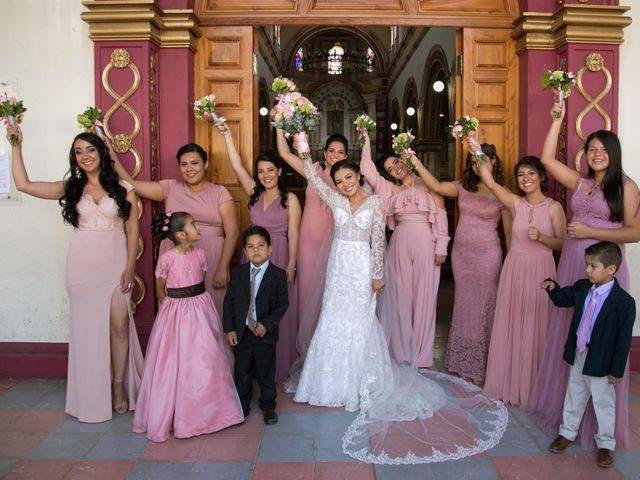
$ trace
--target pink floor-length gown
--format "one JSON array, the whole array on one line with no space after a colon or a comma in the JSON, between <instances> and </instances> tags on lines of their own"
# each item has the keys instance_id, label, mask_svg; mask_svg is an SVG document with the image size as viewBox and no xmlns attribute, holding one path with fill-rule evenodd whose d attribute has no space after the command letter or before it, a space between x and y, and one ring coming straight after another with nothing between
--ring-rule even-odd
<instances>
[{"instance_id":1,"label":"pink floor-length gown","mask_svg":"<svg viewBox=\"0 0 640 480\"><path fill-rule=\"evenodd\" d=\"M379 316L389 342L391 354L397 362L406 362L416 367L431 367L433 363L433 349L435 334L437 295L440 279L440 267L435 262L435 254L447 255L448 231L447 213L444 209L438 208L433 198L426 190L412 186L393 195L391 184L378 173L370 155L370 151L365 148L362 153L361 170L374 191L384 202L388 226L394 230L388 249L384 277L385 287L379 301Z\"/></svg>"},{"instance_id":2,"label":"pink floor-length gown","mask_svg":"<svg viewBox=\"0 0 640 480\"><path fill-rule=\"evenodd\" d=\"M185 298L172 298L167 296L161 304L150 336L143 378L133 423L133 432L146 434L149 439L156 442L166 441L172 428L176 439L211 433L242 422L244 418L226 354L226 343L220 320L210 295L206 292L196 296ZM206 266L204 250L195 246L188 254L169 251L160 256L156 269L156 276L166 279L166 288L183 288L201 283Z\"/></svg>"},{"instance_id":3,"label":"pink floor-length gown","mask_svg":"<svg viewBox=\"0 0 640 480\"><path fill-rule=\"evenodd\" d=\"M222 252L225 236L219 208L221 204L232 199L228 190L223 186L211 183L208 188L200 192L192 192L183 182L175 180L160 180L160 184L162 189L166 211L174 212L183 211L193 216L200 229L201 239L193 244L205 250L207 269L205 280L205 287L212 297L219 314L221 314L226 288L213 289L213 277L217 268ZM174 245L167 239L160 243L160 254L169 250Z\"/></svg>"},{"instance_id":4,"label":"pink floor-length gown","mask_svg":"<svg viewBox=\"0 0 640 480\"><path fill-rule=\"evenodd\" d=\"M457 180L454 184L458 192L458 205L460 212L460 219L456 229L452 251L452 267L455 283L454 306L445 362L445 369L478 382L484 381L487 357L495 308L499 277L502 266L502 250L497 230L503 206L497 199L483 196L467 191Z\"/></svg>"},{"instance_id":5,"label":"pink floor-length gown","mask_svg":"<svg viewBox=\"0 0 640 480\"><path fill-rule=\"evenodd\" d=\"M540 369L535 395L529 405L539 426L550 436L556 436L562 419L562 413L569 372L569 367L562 357L573 313L572 308L557 308L552 305L550 316L549 337ZM623 226L622 222L613 222L609 220L610 210L601 190L594 190L594 180L585 178L580 180L571 198L571 207L573 211L572 221L578 221L595 228L618 228ZM558 267L557 282L562 286L570 285L582 278L586 278L584 254L585 249L598 241L590 238L580 239L566 237L564 243ZM615 437L619 446L628 448L629 442L628 395L629 381L628 362L624 377L616 386L616 420ZM579 437L582 447L586 449L595 449L594 436L597 430L597 424L592 404L590 400L580 426ZM616 275L622 289L629 289L629 274L624 254L624 245L620 245L623 255L623 261Z\"/></svg>"},{"instance_id":6,"label":"pink floor-length gown","mask_svg":"<svg viewBox=\"0 0 640 480\"><path fill-rule=\"evenodd\" d=\"M532 205L522 198L517 208L512 227L511 245L503 266L500 278L488 357L484 393L512 405L527 405L537 381L537 374L544 350L548 331L549 312L551 303L545 291L540 288L541 282L547 278L555 278L555 266L552 250L540 242L533 241L528 238L528 227L532 226L545 235L554 236L549 210L552 200L548 198L540 204Z\"/></svg>"},{"instance_id":7,"label":"pink floor-length gown","mask_svg":"<svg viewBox=\"0 0 640 480\"><path fill-rule=\"evenodd\" d=\"M271 237L272 252L268 260L285 271L289 261L288 224L288 209L282 206L279 198L273 201L265 210L264 205L264 195L261 195L256 202L250 209L250 225L258 225L266 228ZM296 344L297 334L297 282L289 282L288 286L289 304L287 311L279 324L279 332L276 350L276 380L283 380L288 378L290 367L298 356ZM247 258L243 258L244 263Z\"/></svg>"},{"instance_id":8,"label":"pink floor-length gown","mask_svg":"<svg viewBox=\"0 0 640 480\"><path fill-rule=\"evenodd\" d=\"M70 327L67 387L65 411L83 422L95 423L112 419L111 385L110 310L112 298L120 295L128 307L128 357L124 380L130 409L135 409L143 366L143 358L136 330L130 303L130 294L121 294L120 280L127 263L127 241L122 220L118 215L118 206L110 196L103 196L97 204L89 194L84 193L77 205L79 216L79 226L73 230L68 252L66 271L66 286L69 297ZM131 185L121 180L121 185L131 191Z\"/></svg>"}]
</instances>

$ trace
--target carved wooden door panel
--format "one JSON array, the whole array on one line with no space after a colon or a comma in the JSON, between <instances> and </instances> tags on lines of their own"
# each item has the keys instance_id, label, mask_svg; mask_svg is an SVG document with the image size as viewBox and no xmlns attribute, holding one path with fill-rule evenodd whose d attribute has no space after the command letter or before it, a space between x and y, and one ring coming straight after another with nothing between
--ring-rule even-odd
<instances>
[{"instance_id":1,"label":"carved wooden door panel","mask_svg":"<svg viewBox=\"0 0 640 480\"><path fill-rule=\"evenodd\" d=\"M503 164L508 185L513 186L512 168L517 161L517 145L518 133L517 110L518 105L517 58L515 54L515 44L511 37L511 29L498 29L464 28L458 32L457 41L456 116L467 114L477 118L480 124L479 131L480 142L494 144ZM461 177L466 157L466 149L461 155L459 143L457 149L458 156L457 177Z\"/></svg>"},{"instance_id":2,"label":"carved wooden door panel","mask_svg":"<svg viewBox=\"0 0 640 480\"><path fill-rule=\"evenodd\" d=\"M225 118L245 167L252 173L254 158L257 154L258 146L258 76L254 74L255 56L257 49L257 37L252 26L216 26L203 28L203 35L199 41L198 51L196 55L196 71L195 94L196 98L212 93L217 97L216 112ZM209 156L209 177L211 181L225 186L230 192L236 203L240 232L248 225L247 196L238 183L237 178L229 163L224 140L211 122L196 122L196 142L206 150Z\"/></svg>"}]
</instances>

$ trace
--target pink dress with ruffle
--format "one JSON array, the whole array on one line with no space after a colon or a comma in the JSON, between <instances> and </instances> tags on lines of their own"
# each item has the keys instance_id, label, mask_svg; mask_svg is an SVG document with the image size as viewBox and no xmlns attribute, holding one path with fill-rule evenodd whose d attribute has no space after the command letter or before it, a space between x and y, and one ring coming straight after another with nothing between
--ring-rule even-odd
<instances>
[{"instance_id":1,"label":"pink dress with ruffle","mask_svg":"<svg viewBox=\"0 0 640 480\"><path fill-rule=\"evenodd\" d=\"M133 423L133 432L146 434L149 439L156 442L166 441L172 428L176 438L185 438L214 432L242 422L244 418L226 354L226 343L220 320L210 295L206 292L196 296L185 298L172 298L167 296L161 304L150 336L143 378ZM173 251L166 252L159 258L155 276L166 279L166 288L183 288L200 283L207 268L204 250L195 246L186 256Z\"/></svg>"}]
</instances>

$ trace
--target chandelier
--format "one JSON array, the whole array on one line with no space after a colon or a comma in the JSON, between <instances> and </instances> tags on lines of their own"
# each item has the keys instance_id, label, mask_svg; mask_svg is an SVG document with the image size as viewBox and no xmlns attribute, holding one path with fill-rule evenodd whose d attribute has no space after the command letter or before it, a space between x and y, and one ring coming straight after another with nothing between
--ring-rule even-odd
<instances>
[{"instance_id":1,"label":"chandelier","mask_svg":"<svg viewBox=\"0 0 640 480\"><path fill-rule=\"evenodd\" d=\"M331 48L321 50L317 49L308 52L304 46L298 52L302 57L300 62L302 66L301 71L313 73L327 73L331 75L340 75L344 73L365 73L375 71L375 57L372 49L362 42L350 42L346 49L340 41L336 41ZM358 46L353 50L353 43Z\"/></svg>"}]
</instances>

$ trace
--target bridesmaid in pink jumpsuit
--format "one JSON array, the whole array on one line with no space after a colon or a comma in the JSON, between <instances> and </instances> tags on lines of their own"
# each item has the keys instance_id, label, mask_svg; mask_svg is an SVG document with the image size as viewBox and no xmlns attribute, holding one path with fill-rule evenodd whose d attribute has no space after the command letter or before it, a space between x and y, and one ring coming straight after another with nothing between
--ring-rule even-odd
<instances>
[{"instance_id":1,"label":"bridesmaid in pink jumpsuit","mask_svg":"<svg viewBox=\"0 0 640 480\"><path fill-rule=\"evenodd\" d=\"M432 367L437 298L440 276L440 266L446 258L448 240L448 221L442 197L430 191L421 178L426 169L414 155L410 160L418 176L414 175L403 161L392 155L384 155L382 160L385 170L401 184L396 185L382 177L378 172L371 158L370 139L365 132L365 142L362 152L361 166L362 172L374 191L384 201L388 225L394 232L390 241L385 269L385 286L379 304L379 316L390 344L391 352L396 361L409 363L416 367Z\"/></svg>"}]
</instances>

